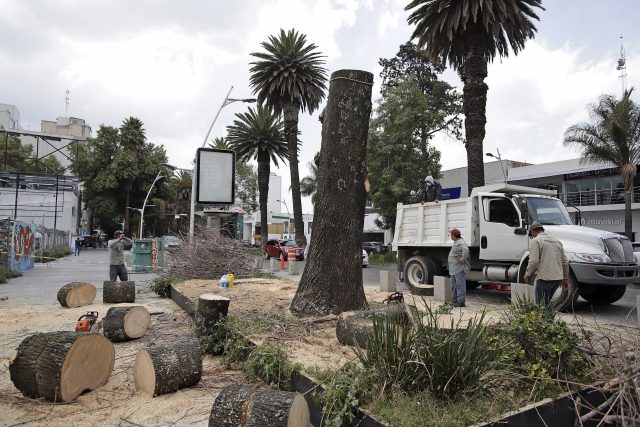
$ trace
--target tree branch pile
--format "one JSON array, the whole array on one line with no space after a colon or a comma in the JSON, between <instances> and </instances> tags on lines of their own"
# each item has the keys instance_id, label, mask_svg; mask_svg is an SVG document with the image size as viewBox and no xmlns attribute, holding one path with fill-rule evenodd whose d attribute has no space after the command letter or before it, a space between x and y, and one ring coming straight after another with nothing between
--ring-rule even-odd
<instances>
[{"instance_id":1,"label":"tree branch pile","mask_svg":"<svg viewBox=\"0 0 640 427\"><path fill-rule=\"evenodd\" d=\"M190 241L186 238L180 247L171 249L170 254L170 264L168 270L170 276L183 279L204 279L219 278L225 274L231 273L237 278L254 276L255 270L253 256L245 254L239 241L221 235L217 229L201 226L196 228L194 238Z\"/></svg>"}]
</instances>

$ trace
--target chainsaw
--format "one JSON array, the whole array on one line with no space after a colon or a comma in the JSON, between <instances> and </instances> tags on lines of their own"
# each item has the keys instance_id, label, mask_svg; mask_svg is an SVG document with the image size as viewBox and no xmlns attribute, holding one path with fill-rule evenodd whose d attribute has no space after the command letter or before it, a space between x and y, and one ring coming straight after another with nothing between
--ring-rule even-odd
<instances>
[{"instance_id":1,"label":"chainsaw","mask_svg":"<svg viewBox=\"0 0 640 427\"><path fill-rule=\"evenodd\" d=\"M399 304L404 302L404 298L402 292L398 291L390 294L383 300L383 303L392 304Z\"/></svg>"},{"instance_id":2,"label":"chainsaw","mask_svg":"<svg viewBox=\"0 0 640 427\"><path fill-rule=\"evenodd\" d=\"M95 328L97 323L98 315L98 311L89 311L78 319L75 329L76 332L92 332Z\"/></svg>"}]
</instances>

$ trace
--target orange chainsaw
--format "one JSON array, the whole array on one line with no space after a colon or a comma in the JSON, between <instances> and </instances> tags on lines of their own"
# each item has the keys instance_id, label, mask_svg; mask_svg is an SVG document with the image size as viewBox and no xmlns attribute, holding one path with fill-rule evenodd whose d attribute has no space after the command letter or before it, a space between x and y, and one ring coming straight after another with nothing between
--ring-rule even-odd
<instances>
[{"instance_id":1,"label":"orange chainsaw","mask_svg":"<svg viewBox=\"0 0 640 427\"><path fill-rule=\"evenodd\" d=\"M95 327L97 323L98 315L98 311L89 311L78 319L75 329L76 332L92 332Z\"/></svg>"}]
</instances>

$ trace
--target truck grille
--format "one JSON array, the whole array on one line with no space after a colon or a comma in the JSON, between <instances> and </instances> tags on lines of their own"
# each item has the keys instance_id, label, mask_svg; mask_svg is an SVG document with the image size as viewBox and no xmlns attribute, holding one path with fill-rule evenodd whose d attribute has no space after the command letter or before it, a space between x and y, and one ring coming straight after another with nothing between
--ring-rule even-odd
<instances>
[{"instance_id":1,"label":"truck grille","mask_svg":"<svg viewBox=\"0 0 640 427\"><path fill-rule=\"evenodd\" d=\"M608 238L603 240L608 254L612 261L617 262L635 262L635 259L631 242L625 238Z\"/></svg>"}]
</instances>

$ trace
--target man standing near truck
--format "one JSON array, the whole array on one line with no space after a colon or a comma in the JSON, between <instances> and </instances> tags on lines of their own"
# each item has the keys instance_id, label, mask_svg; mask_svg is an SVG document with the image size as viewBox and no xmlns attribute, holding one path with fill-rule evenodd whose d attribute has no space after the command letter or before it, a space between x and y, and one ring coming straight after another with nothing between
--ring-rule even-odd
<instances>
[{"instance_id":1,"label":"man standing near truck","mask_svg":"<svg viewBox=\"0 0 640 427\"><path fill-rule=\"evenodd\" d=\"M537 222L533 222L529 228L529 234L532 238L529 247L529 260L526 272L524 276L524 281L528 283L529 279L537 272L537 281L535 287L535 298L537 304L550 305L552 296L557 288L561 283L566 288L568 284L569 265L561 242L555 238L546 234L542 225Z\"/></svg>"},{"instance_id":2,"label":"man standing near truck","mask_svg":"<svg viewBox=\"0 0 640 427\"><path fill-rule=\"evenodd\" d=\"M440 183L431 176L427 176L425 179L424 187L423 185L422 203L429 202L439 202L441 198L441 187Z\"/></svg>"},{"instance_id":3,"label":"man standing near truck","mask_svg":"<svg viewBox=\"0 0 640 427\"><path fill-rule=\"evenodd\" d=\"M454 307L465 307L466 291L466 276L470 269L470 258L468 245L461 236L461 232L457 229L452 229L450 233L451 238L454 242L449 254L448 259L449 272L452 289L452 299Z\"/></svg>"},{"instance_id":4,"label":"man standing near truck","mask_svg":"<svg viewBox=\"0 0 640 427\"><path fill-rule=\"evenodd\" d=\"M124 261L124 251L125 247L134 244L131 240L126 237L122 231L119 230L114 233L114 238L108 242L110 265L110 280L115 282L119 276L121 281L128 281L128 273Z\"/></svg>"}]
</instances>

